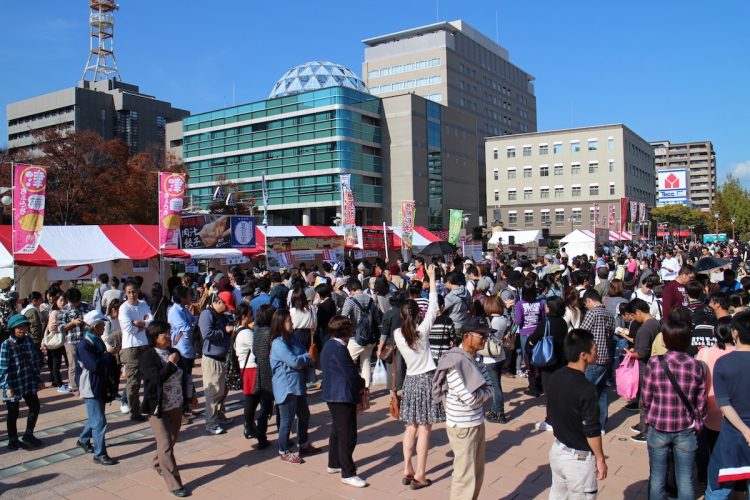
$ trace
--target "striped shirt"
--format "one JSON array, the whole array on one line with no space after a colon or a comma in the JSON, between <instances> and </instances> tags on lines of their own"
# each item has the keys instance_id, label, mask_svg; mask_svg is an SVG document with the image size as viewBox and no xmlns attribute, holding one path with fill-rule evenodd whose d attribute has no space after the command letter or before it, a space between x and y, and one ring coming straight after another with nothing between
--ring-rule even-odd
<instances>
[{"instance_id":1,"label":"striped shirt","mask_svg":"<svg viewBox=\"0 0 750 500\"><path fill-rule=\"evenodd\" d=\"M468 392L458 372L454 369L449 371L447 375L448 390L444 402L444 406L446 417L446 425L450 427L470 428L483 424L485 420L484 416L483 403L492 398L492 383L486 369L482 363L478 363L475 358L475 364L487 383L472 393Z\"/></svg>"}]
</instances>

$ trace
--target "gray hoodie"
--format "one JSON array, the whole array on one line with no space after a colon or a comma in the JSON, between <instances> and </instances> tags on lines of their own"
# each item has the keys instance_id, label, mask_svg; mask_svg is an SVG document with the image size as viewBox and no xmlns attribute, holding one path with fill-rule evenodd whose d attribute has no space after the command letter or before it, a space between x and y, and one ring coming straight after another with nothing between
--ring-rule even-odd
<instances>
[{"instance_id":1,"label":"gray hoodie","mask_svg":"<svg viewBox=\"0 0 750 500\"><path fill-rule=\"evenodd\" d=\"M445 303L444 310L449 316L457 330L467 321L470 308L472 302L471 295L464 286L457 286L450 291L445 297Z\"/></svg>"}]
</instances>

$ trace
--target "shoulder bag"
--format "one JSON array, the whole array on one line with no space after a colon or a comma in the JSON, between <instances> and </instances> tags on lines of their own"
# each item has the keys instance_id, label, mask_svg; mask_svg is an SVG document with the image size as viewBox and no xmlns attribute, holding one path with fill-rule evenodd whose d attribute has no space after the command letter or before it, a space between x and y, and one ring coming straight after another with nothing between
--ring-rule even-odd
<instances>
[{"instance_id":1,"label":"shoulder bag","mask_svg":"<svg viewBox=\"0 0 750 500\"><path fill-rule=\"evenodd\" d=\"M675 377L669 368L667 363L663 355L659 355L658 358L660 364L663 370L681 401L687 410L689 414L693 420L693 424L695 427L695 415L693 407L677 382Z\"/></svg>"},{"instance_id":2,"label":"shoulder bag","mask_svg":"<svg viewBox=\"0 0 750 500\"><path fill-rule=\"evenodd\" d=\"M317 364L319 360L319 356L318 349L314 341L315 328L310 328L310 345L308 349L308 354L310 355L313 365Z\"/></svg>"},{"instance_id":3,"label":"shoulder bag","mask_svg":"<svg viewBox=\"0 0 750 500\"><path fill-rule=\"evenodd\" d=\"M503 342L504 332L495 332L494 334L490 334L486 340L484 348L478 351L479 355L491 357L496 357L504 355Z\"/></svg>"},{"instance_id":4,"label":"shoulder bag","mask_svg":"<svg viewBox=\"0 0 750 500\"><path fill-rule=\"evenodd\" d=\"M393 349L392 351L391 366L391 398L389 406L389 413L392 418L398 419L400 414L400 408L401 396L398 395L396 380L396 349Z\"/></svg>"},{"instance_id":5,"label":"shoulder bag","mask_svg":"<svg viewBox=\"0 0 750 500\"><path fill-rule=\"evenodd\" d=\"M549 333L549 320L546 320L545 327L545 332L543 338L533 346L531 357L531 365L538 367L544 367L549 366L555 363L554 342L554 338Z\"/></svg>"}]
</instances>

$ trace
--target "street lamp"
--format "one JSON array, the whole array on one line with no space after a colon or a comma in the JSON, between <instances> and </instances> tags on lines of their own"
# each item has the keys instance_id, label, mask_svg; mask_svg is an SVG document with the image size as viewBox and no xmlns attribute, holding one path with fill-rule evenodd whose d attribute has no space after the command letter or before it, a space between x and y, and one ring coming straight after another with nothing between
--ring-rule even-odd
<instances>
[{"instance_id":1,"label":"street lamp","mask_svg":"<svg viewBox=\"0 0 750 500\"><path fill-rule=\"evenodd\" d=\"M689 225L688 228L690 232L690 239L691 241L695 241L694 234L695 225Z\"/></svg>"},{"instance_id":2,"label":"street lamp","mask_svg":"<svg viewBox=\"0 0 750 500\"><path fill-rule=\"evenodd\" d=\"M717 210L715 213L714 211L715 223L715 241L718 242L719 236L719 226L718 228L719 222L719 218L720 214Z\"/></svg>"},{"instance_id":3,"label":"street lamp","mask_svg":"<svg viewBox=\"0 0 750 500\"><path fill-rule=\"evenodd\" d=\"M732 229L732 239L735 240L735 226L736 220L733 216L731 219Z\"/></svg>"}]
</instances>

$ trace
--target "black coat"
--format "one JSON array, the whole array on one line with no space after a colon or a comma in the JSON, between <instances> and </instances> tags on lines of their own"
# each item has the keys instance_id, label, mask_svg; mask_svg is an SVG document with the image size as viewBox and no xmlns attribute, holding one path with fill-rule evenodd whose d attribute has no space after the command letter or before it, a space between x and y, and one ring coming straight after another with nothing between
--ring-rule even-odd
<instances>
[{"instance_id":1,"label":"black coat","mask_svg":"<svg viewBox=\"0 0 750 500\"><path fill-rule=\"evenodd\" d=\"M183 370L182 385L183 399L187 399L187 386L189 375L186 370L181 355L177 364L169 363L163 364L161 358L154 348L150 348L141 355L139 362L139 368L143 377L144 385L144 389L143 402L141 406L142 413L161 417L161 409L163 390L163 383L179 368ZM169 347L170 354L175 352L179 354L179 350Z\"/></svg>"},{"instance_id":2,"label":"black coat","mask_svg":"<svg viewBox=\"0 0 750 500\"><path fill-rule=\"evenodd\" d=\"M549 325L549 334L554 340L554 345L555 363L549 366L538 368L542 371L547 371L551 372L557 370L558 368L567 364L564 352L564 340L568 331L568 327L566 322L563 318L557 317L548 317ZM542 339L545 333L546 320L537 325L536 329L529 337L527 343L527 348L526 352L530 354L534 345Z\"/></svg>"}]
</instances>

